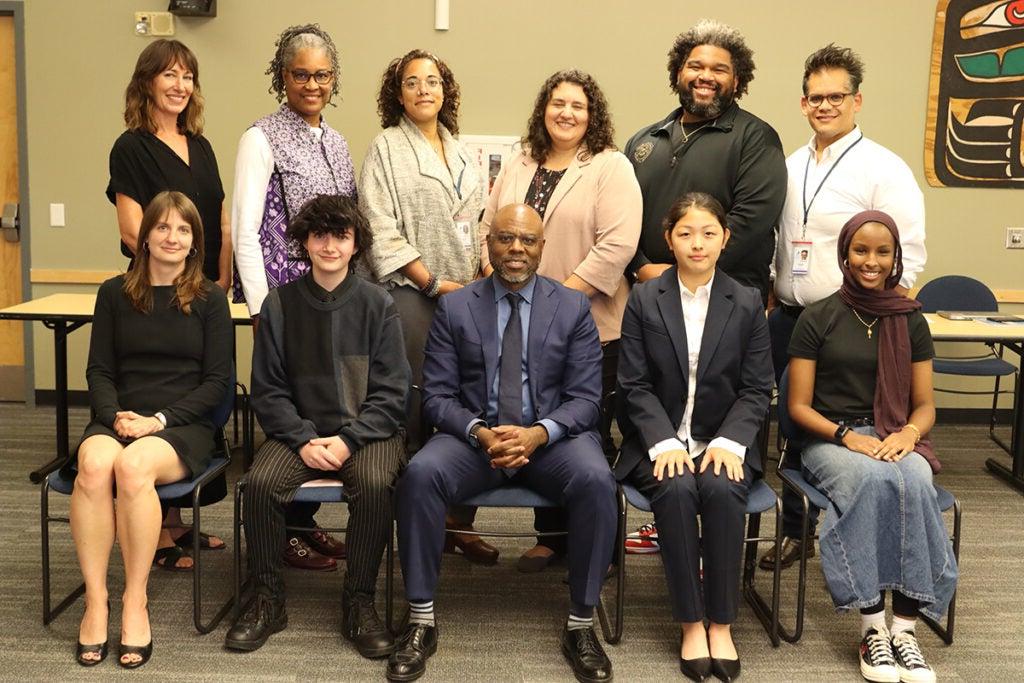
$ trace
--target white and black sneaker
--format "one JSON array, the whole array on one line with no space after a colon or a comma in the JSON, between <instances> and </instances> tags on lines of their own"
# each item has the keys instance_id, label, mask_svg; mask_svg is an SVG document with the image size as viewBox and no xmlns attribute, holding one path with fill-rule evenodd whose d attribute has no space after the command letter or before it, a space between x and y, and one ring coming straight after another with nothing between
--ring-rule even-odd
<instances>
[{"instance_id":1,"label":"white and black sneaker","mask_svg":"<svg viewBox=\"0 0 1024 683\"><path fill-rule=\"evenodd\" d=\"M936 680L935 672L925 661L921 652L915 633L911 631L903 631L892 636L891 643L891 649L895 660L900 682L905 683L930 683Z\"/></svg>"},{"instance_id":2,"label":"white and black sneaker","mask_svg":"<svg viewBox=\"0 0 1024 683\"><path fill-rule=\"evenodd\" d=\"M862 675L866 680L879 683L899 683L900 679L893 653L893 648L890 643L890 634L887 628L884 625L870 628L864 636L860 644L859 652L860 668Z\"/></svg>"}]
</instances>

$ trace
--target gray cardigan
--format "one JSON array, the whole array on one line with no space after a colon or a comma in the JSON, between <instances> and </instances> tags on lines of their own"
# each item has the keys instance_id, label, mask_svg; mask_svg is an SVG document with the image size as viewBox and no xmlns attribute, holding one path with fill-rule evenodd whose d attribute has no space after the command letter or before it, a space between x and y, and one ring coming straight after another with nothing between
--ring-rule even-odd
<instances>
[{"instance_id":1,"label":"gray cardigan","mask_svg":"<svg viewBox=\"0 0 1024 683\"><path fill-rule=\"evenodd\" d=\"M360 207L370 222L374 243L366 260L375 279L389 289L397 285L415 285L398 270L418 257L437 279L468 283L476 277L479 266L477 231L482 207L480 174L464 147L439 123L438 127L448 164L447 168L416 126L404 114L398 125L385 129L374 139L361 169L358 194ZM469 232L467 244L460 235L458 223L462 223Z\"/></svg>"}]
</instances>

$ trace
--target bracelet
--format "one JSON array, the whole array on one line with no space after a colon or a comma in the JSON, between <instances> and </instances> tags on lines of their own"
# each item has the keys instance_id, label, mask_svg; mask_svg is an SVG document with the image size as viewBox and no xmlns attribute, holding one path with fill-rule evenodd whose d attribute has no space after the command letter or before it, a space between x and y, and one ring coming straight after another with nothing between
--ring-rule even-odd
<instances>
[{"instance_id":1,"label":"bracelet","mask_svg":"<svg viewBox=\"0 0 1024 683\"><path fill-rule=\"evenodd\" d=\"M432 274L427 282L420 290L421 292L429 298L435 298L439 295L440 289L440 281Z\"/></svg>"},{"instance_id":2,"label":"bracelet","mask_svg":"<svg viewBox=\"0 0 1024 683\"><path fill-rule=\"evenodd\" d=\"M922 435L920 429L911 423L907 423L904 427L904 429L909 428L914 431L916 436L915 440L915 444L921 441Z\"/></svg>"}]
</instances>

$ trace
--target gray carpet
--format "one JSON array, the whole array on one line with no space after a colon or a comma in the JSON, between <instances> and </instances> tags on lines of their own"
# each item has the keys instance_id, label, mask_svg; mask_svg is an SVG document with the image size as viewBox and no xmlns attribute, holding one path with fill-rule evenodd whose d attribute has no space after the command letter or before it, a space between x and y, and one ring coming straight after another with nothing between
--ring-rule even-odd
<instances>
[{"instance_id":1,"label":"gray carpet","mask_svg":"<svg viewBox=\"0 0 1024 683\"><path fill-rule=\"evenodd\" d=\"M155 656L140 672L121 671L112 657L94 670L78 668L72 656L81 610L80 600L48 627L42 627L39 568L39 489L28 483L27 472L51 457L53 446L52 408L29 410L18 404L0 404L0 489L4 522L0 531L0 680L94 680L117 676L182 681L205 680L383 680L384 663L362 660L338 634L341 573L315 574L288 571L290 626L256 653L238 654L222 650L225 623L207 637L196 634L191 619L191 575L154 570L149 584ZM981 426L937 428L934 439L945 466L940 482L960 497L964 507L960 586L955 645L946 648L923 624L918 630L923 649L941 680L1021 680L1024 676L1024 600L1019 582L1024 572L1024 497L984 471L983 460L1003 453L989 441ZM558 650L558 637L568 606L563 567L528 577L515 572L515 558L532 543L528 538L496 541L503 554L497 567L477 567L446 555L436 603L442 648L430 659L426 681L572 681L572 675ZM833 613L816 559L811 561L805 634L799 644L773 648L747 605L743 603L734 631L743 662L744 681L860 681L856 660L858 617ZM629 557L625 638L620 645L608 648L618 681L683 680L677 666L678 630L671 622L658 557ZM58 525L53 539L55 590L72 588L80 580L67 527ZM229 591L231 568L229 551L203 553L210 603ZM506 530L531 528L532 516L528 511L481 510L477 525ZM204 528L231 540L231 498L204 510ZM110 640L117 641L119 597L123 584L116 547L109 586L113 604ZM792 619L795 568L783 575L784 617ZM325 506L319 516L323 524L342 524L344 506ZM71 433L77 436L85 422L85 410L74 410ZM629 519L630 529L650 518L634 510ZM67 500L58 494L54 511L67 511ZM772 520L764 520L762 533L772 529Z\"/></svg>"}]
</instances>

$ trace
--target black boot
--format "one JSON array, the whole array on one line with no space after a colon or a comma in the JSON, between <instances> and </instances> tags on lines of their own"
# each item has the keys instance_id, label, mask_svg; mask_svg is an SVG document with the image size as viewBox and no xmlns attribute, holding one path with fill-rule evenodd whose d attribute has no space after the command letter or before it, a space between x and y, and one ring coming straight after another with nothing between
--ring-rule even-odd
<instances>
[{"instance_id":1,"label":"black boot","mask_svg":"<svg viewBox=\"0 0 1024 683\"><path fill-rule=\"evenodd\" d=\"M259 592L249 609L235 624L228 632L225 639L225 646L230 649L252 651L261 647L271 635L284 629L287 625L287 617L283 600L264 592Z\"/></svg>"},{"instance_id":2,"label":"black boot","mask_svg":"<svg viewBox=\"0 0 1024 683\"><path fill-rule=\"evenodd\" d=\"M353 642L358 652L364 657L372 659L386 657L396 649L394 639L381 620L375 608L374 595L345 589L343 593L342 608L342 632L345 638Z\"/></svg>"}]
</instances>

